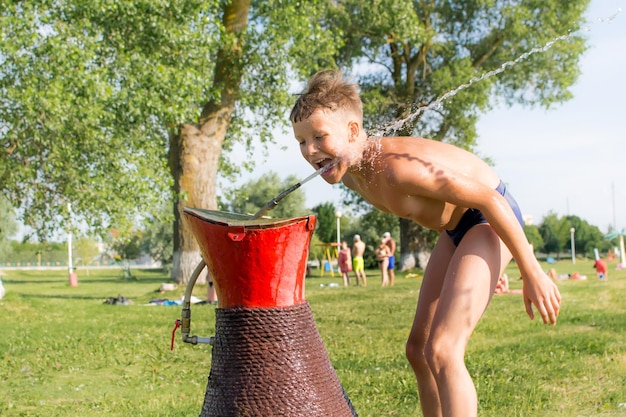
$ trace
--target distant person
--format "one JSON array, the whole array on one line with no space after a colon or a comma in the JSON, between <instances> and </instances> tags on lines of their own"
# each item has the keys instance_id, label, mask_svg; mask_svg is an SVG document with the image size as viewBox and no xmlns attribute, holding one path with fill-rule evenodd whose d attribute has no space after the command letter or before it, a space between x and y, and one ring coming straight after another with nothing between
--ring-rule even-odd
<instances>
[{"instance_id":1,"label":"distant person","mask_svg":"<svg viewBox=\"0 0 626 417\"><path fill-rule=\"evenodd\" d=\"M603 280L608 280L608 271L606 263L603 259L600 258L595 261L594 265L593 265L596 270L596 272L598 279Z\"/></svg>"},{"instance_id":2,"label":"distant person","mask_svg":"<svg viewBox=\"0 0 626 417\"><path fill-rule=\"evenodd\" d=\"M381 286L388 286L389 282L388 267L390 252L389 248L386 243L386 239L382 238L379 245L375 251L377 258L379 268L381 272Z\"/></svg>"},{"instance_id":3,"label":"distant person","mask_svg":"<svg viewBox=\"0 0 626 417\"><path fill-rule=\"evenodd\" d=\"M394 272L395 264L395 260L396 244L395 240L391 236L389 232L385 232L383 235L386 244L389 248L390 252L388 259L388 267L389 285L393 287L395 280L395 270Z\"/></svg>"},{"instance_id":4,"label":"distant person","mask_svg":"<svg viewBox=\"0 0 626 417\"><path fill-rule=\"evenodd\" d=\"M344 287L348 287L350 285L349 274L352 270L352 264L351 251L346 241L342 241L341 244L340 250L338 254L338 264L340 271L342 275Z\"/></svg>"},{"instance_id":5,"label":"distant person","mask_svg":"<svg viewBox=\"0 0 626 417\"><path fill-rule=\"evenodd\" d=\"M353 259L353 269L355 274L356 280L356 284L358 287L360 278L364 287L367 285L367 279L364 267L364 259L363 257L366 247L365 243L361 239L360 235L356 234L353 239L354 239L352 251Z\"/></svg>"},{"instance_id":6,"label":"distant person","mask_svg":"<svg viewBox=\"0 0 626 417\"><path fill-rule=\"evenodd\" d=\"M547 271L547 275L556 283L558 283L559 279L560 279L555 268L551 268Z\"/></svg>"},{"instance_id":7,"label":"distant person","mask_svg":"<svg viewBox=\"0 0 626 417\"><path fill-rule=\"evenodd\" d=\"M207 268L207 274L206 278L207 284L207 303L210 304L218 304L217 292L216 291L214 284L213 279Z\"/></svg>"},{"instance_id":8,"label":"distant person","mask_svg":"<svg viewBox=\"0 0 626 417\"><path fill-rule=\"evenodd\" d=\"M494 292L496 294L522 294L522 290L511 290L509 286L509 281L508 277L506 273L502 273L504 274L501 274L496 285Z\"/></svg>"}]
</instances>

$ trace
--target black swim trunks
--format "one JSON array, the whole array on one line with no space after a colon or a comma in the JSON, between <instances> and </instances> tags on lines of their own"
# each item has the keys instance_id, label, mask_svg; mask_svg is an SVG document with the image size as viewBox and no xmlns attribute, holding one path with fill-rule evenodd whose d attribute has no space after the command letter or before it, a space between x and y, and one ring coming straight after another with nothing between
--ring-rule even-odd
<instances>
[{"instance_id":1,"label":"black swim trunks","mask_svg":"<svg viewBox=\"0 0 626 417\"><path fill-rule=\"evenodd\" d=\"M480 224L489 223L480 210L469 208L463 215L456 227L452 230L445 230L452 240L455 246L457 246L468 231L474 226ZM521 226L523 227L523 221L520 208L511 194L506 192L506 187L501 180L500 183L496 189L508 202Z\"/></svg>"}]
</instances>

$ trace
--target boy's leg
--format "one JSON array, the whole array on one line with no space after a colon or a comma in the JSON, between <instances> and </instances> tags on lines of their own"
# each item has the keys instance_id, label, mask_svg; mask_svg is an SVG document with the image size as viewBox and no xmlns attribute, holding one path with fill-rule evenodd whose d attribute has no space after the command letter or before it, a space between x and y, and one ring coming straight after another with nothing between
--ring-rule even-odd
<instances>
[{"instance_id":1,"label":"boy's leg","mask_svg":"<svg viewBox=\"0 0 626 417\"><path fill-rule=\"evenodd\" d=\"M417 377L420 404L425 417L442 417L441 408L436 381L425 356L425 348L428 340L432 322L450 260L456 248L444 231L440 236L425 269L414 320L406 347L406 355Z\"/></svg>"},{"instance_id":2,"label":"boy's leg","mask_svg":"<svg viewBox=\"0 0 626 417\"><path fill-rule=\"evenodd\" d=\"M437 382L443 416L475 416L477 412L477 401L475 387L464 362L465 350L469 339L491 298L499 276L511 259L510 252L488 224L481 224L470 229L454 252L447 270L437 305L425 350L426 357Z\"/></svg>"},{"instance_id":3,"label":"boy's leg","mask_svg":"<svg viewBox=\"0 0 626 417\"><path fill-rule=\"evenodd\" d=\"M388 286L389 282L388 271L388 259L384 259L381 264L382 284L382 286Z\"/></svg>"}]
</instances>

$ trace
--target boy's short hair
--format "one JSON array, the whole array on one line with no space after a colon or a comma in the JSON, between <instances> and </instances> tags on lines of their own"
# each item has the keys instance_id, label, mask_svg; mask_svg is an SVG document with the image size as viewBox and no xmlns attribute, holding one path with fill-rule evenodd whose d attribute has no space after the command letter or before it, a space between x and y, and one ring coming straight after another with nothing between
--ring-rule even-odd
<instances>
[{"instance_id":1,"label":"boy's short hair","mask_svg":"<svg viewBox=\"0 0 626 417\"><path fill-rule=\"evenodd\" d=\"M355 112L362 118L362 102L358 90L358 85L350 82L344 78L343 73L339 70L331 69L333 70L324 70L317 73L309 80L307 87L299 96L291 112L290 117L291 122L294 123L308 119L312 113L319 109L327 109L333 111L341 109L348 110Z\"/></svg>"}]
</instances>

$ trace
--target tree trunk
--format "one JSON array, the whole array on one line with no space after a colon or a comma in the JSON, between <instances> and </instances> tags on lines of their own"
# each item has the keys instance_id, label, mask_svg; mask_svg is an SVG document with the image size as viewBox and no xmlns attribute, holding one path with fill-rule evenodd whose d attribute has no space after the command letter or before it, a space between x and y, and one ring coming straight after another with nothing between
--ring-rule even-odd
<instances>
[{"instance_id":1,"label":"tree trunk","mask_svg":"<svg viewBox=\"0 0 626 417\"><path fill-rule=\"evenodd\" d=\"M169 162L174 182L173 188L175 193L174 214L174 249L172 279L181 284L187 283L201 258L198 246L194 236L184 223L183 208L188 207L207 209L217 209L216 182L221 150L236 102L241 82L243 69L242 56L250 4L250 0L232 0L224 9L223 22L226 35L222 46L217 55L212 85L219 89L219 98L205 103L198 123L188 123L181 125L178 132L170 137ZM200 276L197 283L206 282L206 276Z\"/></svg>"},{"instance_id":2,"label":"tree trunk","mask_svg":"<svg viewBox=\"0 0 626 417\"><path fill-rule=\"evenodd\" d=\"M186 124L181 126L178 134L174 135L170 144L170 165L174 179L174 190L178 198L174 206L174 244L173 265L171 277L178 283L187 283L193 271L201 259L197 242L194 237L184 223L183 208L188 207L211 209L216 209L216 182L218 162L224 134L207 134L204 128L193 124ZM198 279L197 283L206 283L206 278L204 272Z\"/></svg>"}]
</instances>

